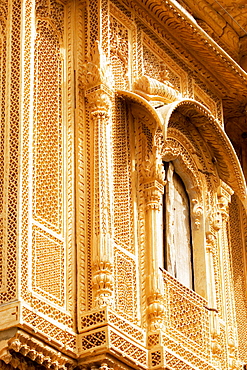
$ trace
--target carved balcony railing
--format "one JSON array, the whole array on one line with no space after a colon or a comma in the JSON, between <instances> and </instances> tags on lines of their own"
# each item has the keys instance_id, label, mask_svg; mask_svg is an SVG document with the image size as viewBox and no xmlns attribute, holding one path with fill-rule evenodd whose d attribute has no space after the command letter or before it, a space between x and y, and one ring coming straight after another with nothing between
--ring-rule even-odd
<instances>
[{"instance_id":1,"label":"carved balcony railing","mask_svg":"<svg viewBox=\"0 0 247 370\"><path fill-rule=\"evenodd\" d=\"M181 352L186 348L205 360L210 362L210 343L209 312L207 308L207 301L192 290L184 286L166 271L162 269L164 285L164 299L166 308L165 319L165 334L163 338L163 345L176 351L176 350L183 356Z\"/></svg>"}]
</instances>

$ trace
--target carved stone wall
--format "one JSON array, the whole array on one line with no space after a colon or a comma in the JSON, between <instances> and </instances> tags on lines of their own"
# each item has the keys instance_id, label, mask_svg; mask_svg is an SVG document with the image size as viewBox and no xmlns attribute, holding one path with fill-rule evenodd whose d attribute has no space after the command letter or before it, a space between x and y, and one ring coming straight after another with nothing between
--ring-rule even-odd
<instances>
[{"instance_id":1,"label":"carved stone wall","mask_svg":"<svg viewBox=\"0 0 247 370\"><path fill-rule=\"evenodd\" d=\"M74 293L72 264L74 252L72 243L73 233L73 157L71 156L74 137L73 118L71 114L71 46L71 7L55 1L26 1L23 9L25 16L25 31L23 35L24 46L22 50L24 63L23 92L21 103L22 110L21 159L22 164L21 195L22 211L20 215L22 253L21 258L21 291L26 305L23 309L22 314L26 325L31 328L38 325L40 332L47 333L57 341L62 332L59 328L61 324L71 328L73 324L74 306L74 301L72 297ZM66 29L67 38L63 37ZM48 320L57 320L52 323ZM73 343L70 348L75 348Z\"/></svg>"},{"instance_id":2,"label":"carved stone wall","mask_svg":"<svg viewBox=\"0 0 247 370\"><path fill-rule=\"evenodd\" d=\"M246 280L245 276L246 276L245 256L246 250L244 240L246 240L245 229L246 231L246 216L240 211L240 207L236 198L234 197L232 202L230 206L230 232L232 243L231 248L231 258L233 271L235 300L236 304L236 314L238 329L239 346L239 350L240 356L242 361L246 362L246 341L245 343L246 323Z\"/></svg>"},{"instance_id":3,"label":"carved stone wall","mask_svg":"<svg viewBox=\"0 0 247 370\"><path fill-rule=\"evenodd\" d=\"M17 269L17 220L18 216L17 212L18 173L19 159L18 155L19 151L20 115L19 107L20 101L20 34L21 30L20 17L21 2L17 1L2 1L0 8L0 47L1 51L0 66L1 112L0 110L1 128L1 147L0 151L1 163L1 205L0 228L1 241L0 264L1 275L0 286L0 303L6 303L15 299L17 295L17 277L16 273ZM9 40L11 40L11 47L9 47ZM12 27L8 27L11 23Z\"/></svg>"},{"instance_id":4,"label":"carved stone wall","mask_svg":"<svg viewBox=\"0 0 247 370\"><path fill-rule=\"evenodd\" d=\"M245 338L247 314L245 287L246 279L246 186L240 165L223 127L223 106L233 107L240 88L243 98L247 96L244 75L201 29L190 14L172 1L156 2L146 0L2 0L0 6L0 362L0 369L11 370L44 369L63 370L178 369L239 370L247 360ZM167 238L178 244L178 238L172 235L182 229L168 220L165 210L171 201L163 196L168 186L167 162L180 177L188 199L181 209L186 210L187 225L191 248L191 288L178 279L174 270L165 271L164 259ZM242 99L238 106L242 113L246 104Z\"/></svg>"}]
</instances>

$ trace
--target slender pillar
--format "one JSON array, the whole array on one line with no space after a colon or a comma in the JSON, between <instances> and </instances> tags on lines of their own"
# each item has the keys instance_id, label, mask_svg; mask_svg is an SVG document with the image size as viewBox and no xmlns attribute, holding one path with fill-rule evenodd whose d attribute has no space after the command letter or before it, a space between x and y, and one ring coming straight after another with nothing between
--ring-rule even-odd
<instances>
[{"instance_id":1,"label":"slender pillar","mask_svg":"<svg viewBox=\"0 0 247 370\"><path fill-rule=\"evenodd\" d=\"M237 351L237 335L235 325L236 320L235 317L235 308L233 296L234 293L232 283L233 279L231 275L230 247L229 228L229 211L228 206L231 200L231 196L233 193L232 189L224 183L222 182L218 190L217 203L218 210L221 218L221 223L219 231L219 244L221 253L221 257L223 294L224 295L223 299L225 310L224 317L226 324L226 331L228 351L228 360L229 368L233 370L238 368Z\"/></svg>"},{"instance_id":2,"label":"slender pillar","mask_svg":"<svg viewBox=\"0 0 247 370\"><path fill-rule=\"evenodd\" d=\"M164 301L163 283L162 274L159 268L159 260L163 258L163 256L159 255L160 245L163 244L161 228L161 217L162 195L164 192L164 169L160 154L157 146L153 146L153 153L144 161L142 166L143 184L143 191L146 204L145 211L146 235L147 266L147 298L148 304L147 313L149 326L152 331L163 327L164 316L165 312Z\"/></svg>"},{"instance_id":3,"label":"slender pillar","mask_svg":"<svg viewBox=\"0 0 247 370\"><path fill-rule=\"evenodd\" d=\"M103 89L99 89L88 95L89 106L94 139L94 158L93 165L94 179L93 220L93 234L92 257L92 277L93 299L93 305L96 307L101 307L106 305L111 306L112 302L113 278L112 273L112 268L113 264L111 236L110 215L109 179L108 167L109 168L107 149L107 142L106 127L110 119L110 111L111 105L110 98Z\"/></svg>"}]
</instances>

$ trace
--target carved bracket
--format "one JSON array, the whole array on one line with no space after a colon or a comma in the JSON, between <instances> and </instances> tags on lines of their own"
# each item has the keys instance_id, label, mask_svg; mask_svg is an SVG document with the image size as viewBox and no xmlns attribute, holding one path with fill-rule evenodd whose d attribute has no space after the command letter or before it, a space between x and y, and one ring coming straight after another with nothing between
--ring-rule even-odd
<instances>
[{"instance_id":1,"label":"carved bracket","mask_svg":"<svg viewBox=\"0 0 247 370\"><path fill-rule=\"evenodd\" d=\"M115 84L111 68L111 65L104 53L102 49L99 41L97 40L91 53L87 56L87 60L82 66L82 73L80 77L79 88L85 90L97 85L104 84L113 90Z\"/></svg>"},{"instance_id":2,"label":"carved bracket","mask_svg":"<svg viewBox=\"0 0 247 370\"><path fill-rule=\"evenodd\" d=\"M14 337L9 340L6 347L0 353L0 359L4 361L7 364L9 364L15 368L22 370L32 369L32 362L34 361L38 364L43 366L46 368L50 368L56 370L67 370L76 366L76 362L70 358L61 354L61 352L56 350L53 348L43 344L42 342L35 338L22 331L17 331ZM33 366L33 370L37 367Z\"/></svg>"},{"instance_id":3,"label":"carved bracket","mask_svg":"<svg viewBox=\"0 0 247 370\"><path fill-rule=\"evenodd\" d=\"M198 199L192 199L193 209L192 207L192 212L194 219L195 226L197 230L200 228L202 215L203 215L203 208L201 204L199 203Z\"/></svg>"}]
</instances>

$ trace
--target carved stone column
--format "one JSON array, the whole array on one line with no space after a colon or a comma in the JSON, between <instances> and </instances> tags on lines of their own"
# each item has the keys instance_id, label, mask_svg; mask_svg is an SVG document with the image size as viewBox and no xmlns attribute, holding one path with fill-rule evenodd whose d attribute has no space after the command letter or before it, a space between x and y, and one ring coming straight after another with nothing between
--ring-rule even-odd
<instances>
[{"instance_id":1,"label":"carved stone column","mask_svg":"<svg viewBox=\"0 0 247 370\"><path fill-rule=\"evenodd\" d=\"M220 343L220 336L219 317L217 307L216 287L215 284L214 261L215 256L216 240L215 235L209 231L206 235L206 245L207 259L209 286L208 299L208 303L209 307L206 308L209 310L210 323L211 341L211 347L213 356L216 356L216 359L221 354L222 350Z\"/></svg>"},{"instance_id":2,"label":"carved stone column","mask_svg":"<svg viewBox=\"0 0 247 370\"><path fill-rule=\"evenodd\" d=\"M93 299L93 306L100 307L106 305L110 306L112 303L112 291L113 287L112 264L111 226L110 217L109 177L108 169L109 167L107 150L107 142L106 127L110 119L110 112L111 104L109 96L102 88L91 93L87 96L88 100L94 139L94 159L93 164L94 180L93 221L93 234L92 257L92 277Z\"/></svg>"},{"instance_id":3,"label":"carved stone column","mask_svg":"<svg viewBox=\"0 0 247 370\"><path fill-rule=\"evenodd\" d=\"M228 358L229 368L233 369L237 368L238 359L237 358L237 335L235 327L235 308L233 296L234 293L232 284L233 278L231 275L230 246L229 229L229 211L228 207L231 200L231 196L233 193L232 189L229 186L222 182L218 190L217 199L218 212L219 212L221 224L220 224L218 236L219 236L219 245L221 253L222 280L223 294L223 303L225 310L223 319L224 318L226 325L226 333L228 348Z\"/></svg>"},{"instance_id":4,"label":"carved stone column","mask_svg":"<svg viewBox=\"0 0 247 370\"><path fill-rule=\"evenodd\" d=\"M147 313L149 326L151 330L162 329L165 310L164 304L163 282L161 273L159 269L159 259L163 257L158 255L159 245L162 241L161 218L162 195L164 192L164 169L160 154L157 146L153 146L153 152L142 164L143 185L143 189L146 206L145 211L146 237L147 265L147 294L148 304Z\"/></svg>"}]
</instances>

